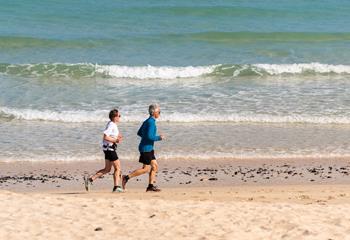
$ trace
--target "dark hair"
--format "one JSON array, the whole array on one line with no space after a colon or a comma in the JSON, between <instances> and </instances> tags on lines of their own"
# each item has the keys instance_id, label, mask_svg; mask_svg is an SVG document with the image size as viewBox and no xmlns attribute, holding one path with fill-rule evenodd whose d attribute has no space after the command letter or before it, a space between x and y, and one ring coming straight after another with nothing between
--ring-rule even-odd
<instances>
[{"instance_id":1,"label":"dark hair","mask_svg":"<svg viewBox=\"0 0 350 240\"><path fill-rule=\"evenodd\" d=\"M118 114L118 110L116 109L114 109L110 111L109 116L109 118L112 122L113 120Z\"/></svg>"}]
</instances>

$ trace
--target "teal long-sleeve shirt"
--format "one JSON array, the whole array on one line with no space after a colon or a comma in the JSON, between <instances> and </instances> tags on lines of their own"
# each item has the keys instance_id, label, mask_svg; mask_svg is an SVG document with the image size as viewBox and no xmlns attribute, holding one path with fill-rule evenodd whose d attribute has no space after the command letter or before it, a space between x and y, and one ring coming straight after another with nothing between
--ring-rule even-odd
<instances>
[{"instance_id":1,"label":"teal long-sleeve shirt","mask_svg":"<svg viewBox=\"0 0 350 240\"><path fill-rule=\"evenodd\" d=\"M157 135L157 132L156 121L154 117L150 116L147 120L145 120L140 128L137 133L137 135L141 137L141 140L139 146L139 151L142 152L149 152L153 150L154 148L154 142L156 141L160 141L161 139L159 135Z\"/></svg>"}]
</instances>

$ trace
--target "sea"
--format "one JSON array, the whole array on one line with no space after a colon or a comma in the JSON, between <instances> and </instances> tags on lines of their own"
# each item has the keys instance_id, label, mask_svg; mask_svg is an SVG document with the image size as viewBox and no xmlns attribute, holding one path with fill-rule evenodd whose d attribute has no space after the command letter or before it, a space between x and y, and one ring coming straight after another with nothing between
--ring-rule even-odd
<instances>
[{"instance_id":1,"label":"sea","mask_svg":"<svg viewBox=\"0 0 350 240\"><path fill-rule=\"evenodd\" d=\"M161 104L161 117L157 122L158 132L166 136L166 140L155 144L157 158L184 161L195 159L215 160L220 159L250 159L319 158L350 157L350 1L344 0L293 1L285 0L229 0L204 1L171 0L167 1L71 0L13 0L0 3L0 162L37 161L49 162L60 161L103 161L101 142L109 111L118 108L122 116L118 128L125 138L118 148L119 158L126 161L139 161L137 129L148 116L148 106L153 103Z\"/></svg>"}]
</instances>

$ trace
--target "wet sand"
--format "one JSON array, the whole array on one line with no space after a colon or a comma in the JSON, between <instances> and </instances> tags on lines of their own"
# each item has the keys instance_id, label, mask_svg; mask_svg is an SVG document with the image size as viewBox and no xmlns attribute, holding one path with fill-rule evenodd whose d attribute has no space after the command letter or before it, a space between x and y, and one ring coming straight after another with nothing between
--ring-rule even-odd
<instances>
[{"instance_id":1,"label":"wet sand","mask_svg":"<svg viewBox=\"0 0 350 240\"><path fill-rule=\"evenodd\" d=\"M208 160L190 160L159 161L159 170L157 178L157 183L161 188L194 187L242 186L253 185L281 185L350 184L350 159L337 159L247 159L243 160L237 159L225 159L212 161ZM52 163L32 162L0 163L0 188L5 190L25 192L30 191L50 191L83 190L83 176L92 174L99 169L103 167L104 161L97 161L93 162L58 162ZM112 188L112 174L111 173L95 181L93 186L93 190L108 190ZM147 175L144 175L132 180L128 183L128 188L141 188L147 186ZM123 174L126 174L141 166L137 161L134 162L126 161L121 163Z\"/></svg>"}]
</instances>

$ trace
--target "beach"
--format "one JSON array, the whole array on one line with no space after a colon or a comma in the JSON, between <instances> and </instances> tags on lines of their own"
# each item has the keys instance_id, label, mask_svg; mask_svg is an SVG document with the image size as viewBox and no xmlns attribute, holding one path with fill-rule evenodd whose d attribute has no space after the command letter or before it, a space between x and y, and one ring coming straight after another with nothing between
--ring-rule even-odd
<instances>
[{"instance_id":1,"label":"beach","mask_svg":"<svg viewBox=\"0 0 350 240\"><path fill-rule=\"evenodd\" d=\"M0 130L0 239L284 239L350 239L350 221L347 215L350 202L350 34L349 1L261 0L239 1L182 1L112 1L108 0L92 1L28 1L2 1L0 11ZM140 138L137 134L141 125L150 116L149 105L158 104L155 139L166 138L154 145L155 154L143 154L142 161L156 157L159 167L155 184L162 192L146 192L148 174L130 179L124 193L112 193L114 176L110 173L93 182L89 193L85 190L83 177L92 175L104 166L103 140L106 127L111 119L118 125L111 130L122 135L122 141L109 147L116 149L124 175L142 166L139 162ZM118 121L108 115L112 109L118 109ZM117 159L114 153L107 157ZM150 190L158 190L150 184Z\"/></svg>"},{"instance_id":2,"label":"beach","mask_svg":"<svg viewBox=\"0 0 350 240\"><path fill-rule=\"evenodd\" d=\"M111 193L112 176L108 175L96 181L88 193L84 189L82 176L101 166L101 162L62 163L46 164L20 163L14 168L13 164L1 164L1 168L5 173L1 179L1 210L0 217L2 224L0 231L0 237L4 239L20 239L27 237L38 239L102 239L114 237L121 239L164 239L168 238L185 239L348 239L350 218L347 213L349 207L350 193L349 179L350 163L348 159L326 159L314 161L286 160L279 165L270 160L230 161L222 159L219 164L193 160L184 165L181 161L161 162L157 183L162 189L161 193L146 193L147 176L131 180L125 193ZM138 164L125 164L124 169L130 169Z\"/></svg>"}]
</instances>

